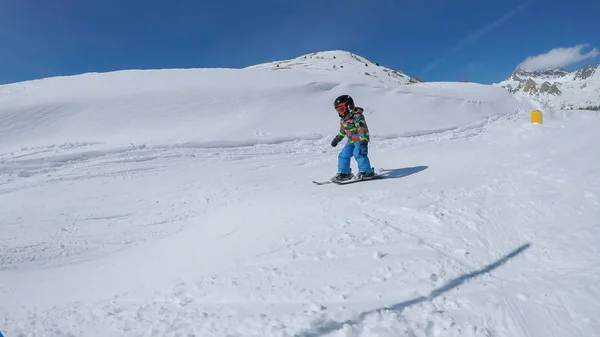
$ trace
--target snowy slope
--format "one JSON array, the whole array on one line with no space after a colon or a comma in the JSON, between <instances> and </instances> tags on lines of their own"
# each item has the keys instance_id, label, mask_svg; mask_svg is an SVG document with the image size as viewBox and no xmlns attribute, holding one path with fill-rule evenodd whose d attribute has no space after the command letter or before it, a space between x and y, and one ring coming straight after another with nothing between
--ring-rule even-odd
<instances>
[{"instance_id":1,"label":"snowy slope","mask_svg":"<svg viewBox=\"0 0 600 337\"><path fill-rule=\"evenodd\" d=\"M600 119L594 112L549 116L543 125L529 125L527 113L533 105L497 87L460 83L425 83L391 86L363 81L363 77L299 69L284 72L265 69L200 69L192 70L132 71L58 78L0 86L0 328L4 336L312 336L593 336L599 329L599 275L600 161L588 145L600 141ZM373 137L369 157L388 179L343 186L311 184L311 180L323 180L335 174L338 149L328 145L338 126L331 102L341 92L350 92L365 109Z\"/></svg>"},{"instance_id":2,"label":"snowy slope","mask_svg":"<svg viewBox=\"0 0 600 337\"><path fill-rule=\"evenodd\" d=\"M503 87L513 93L533 99L545 107L553 109L585 109L589 108L596 109L600 108L600 64L593 66L589 65L579 70L570 72L560 68L550 69L543 71L529 71L521 69L517 69L509 78L495 85Z\"/></svg>"},{"instance_id":3,"label":"snowy slope","mask_svg":"<svg viewBox=\"0 0 600 337\"><path fill-rule=\"evenodd\" d=\"M198 69L192 70L126 71L104 74L87 74L65 78L54 78L8 85L0 87L0 121L5 127L0 133L0 150L77 143L107 143L111 146L133 144L138 145L151 143L156 146L182 144L197 146L246 145L270 143L296 139L312 140L336 134L338 125L337 114L333 108L333 100L340 94L351 93L357 104L365 109L375 138L391 138L405 135L454 128L515 112L517 104L503 89L475 84L460 84L422 83L408 86L404 85L383 86L375 82L365 82L363 77L345 73L293 70L284 72L261 69Z\"/></svg>"}]
</instances>

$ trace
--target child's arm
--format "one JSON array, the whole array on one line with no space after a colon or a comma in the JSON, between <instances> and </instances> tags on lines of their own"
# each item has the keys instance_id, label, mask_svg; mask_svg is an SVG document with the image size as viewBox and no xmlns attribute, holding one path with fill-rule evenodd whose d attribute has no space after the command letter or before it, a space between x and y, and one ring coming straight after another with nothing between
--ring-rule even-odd
<instances>
[{"instance_id":1,"label":"child's arm","mask_svg":"<svg viewBox=\"0 0 600 337\"><path fill-rule=\"evenodd\" d=\"M346 134L345 130L341 124L340 123L340 127L338 133L336 137L341 141L346 135Z\"/></svg>"},{"instance_id":2,"label":"child's arm","mask_svg":"<svg viewBox=\"0 0 600 337\"><path fill-rule=\"evenodd\" d=\"M345 137L345 131L342 126L341 124L338 132L332 141L331 144L333 147L336 147L339 142Z\"/></svg>"},{"instance_id":3,"label":"child's arm","mask_svg":"<svg viewBox=\"0 0 600 337\"><path fill-rule=\"evenodd\" d=\"M360 139L359 138L360 141L369 142L369 132L366 120L363 114L355 114L354 118L354 122L358 132Z\"/></svg>"}]
</instances>

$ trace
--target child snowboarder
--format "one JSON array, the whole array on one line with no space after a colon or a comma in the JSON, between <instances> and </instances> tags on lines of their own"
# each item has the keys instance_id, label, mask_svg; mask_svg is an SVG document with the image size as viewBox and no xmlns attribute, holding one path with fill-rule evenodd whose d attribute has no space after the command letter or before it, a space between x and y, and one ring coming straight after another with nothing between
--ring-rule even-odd
<instances>
[{"instance_id":1,"label":"child snowboarder","mask_svg":"<svg viewBox=\"0 0 600 337\"><path fill-rule=\"evenodd\" d=\"M356 107L352 98L348 95L340 95L334 102L334 107L340 117L340 130L331 143L332 147L336 147L343 138L347 137L348 141L338 156L338 173L332 180L342 181L352 179L353 177L350 166L350 161L353 155L357 163L359 172L356 178L361 179L372 178L375 174L368 157L369 132L362 108Z\"/></svg>"}]
</instances>

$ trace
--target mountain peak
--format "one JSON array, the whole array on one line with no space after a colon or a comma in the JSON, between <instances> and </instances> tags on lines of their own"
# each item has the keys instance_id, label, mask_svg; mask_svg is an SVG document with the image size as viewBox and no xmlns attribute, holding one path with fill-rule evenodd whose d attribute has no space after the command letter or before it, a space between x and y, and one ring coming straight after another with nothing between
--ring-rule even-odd
<instances>
[{"instance_id":1,"label":"mountain peak","mask_svg":"<svg viewBox=\"0 0 600 337\"><path fill-rule=\"evenodd\" d=\"M593 76L596 72L596 70L600 68L600 64L595 64L597 65L587 65L582 69L577 71L574 76L575 79L584 80L585 80Z\"/></svg>"},{"instance_id":2,"label":"mountain peak","mask_svg":"<svg viewBox=\"0 0 600 337\"><path fill-rule=\"evenodd\" d=\"M512 93L527 96L547 106L563 109L583 109L598 105L598 97L600 97L600 70L600 64L595 65L587 65L579 70L570 72L560 67L556 67L543 70L530 70L518 68L512 73L508 79L496 84L506 89Z\"/></svg>"},{"instance_id":3,"label":"mountain peak","mask_svg":"<svg viewBox=\"0 0 600 337\"><path fill-rule=\"evenodd\" d=\"M419 82L419 80L405 74L400 70L396 70L372 61L365 57L345 50L325 50L302 55L291 59L268 62L251 66L247 68L283 71L289 70L300 71L319 71L317 72L331 71L354 76L358 74L366 77L369 82L373 81L387 85L409 84Z\"/></svg>"},{"instance_id":4,"label":"mountain peak","mask_svg":"<svg viewBox=\"0 0 600 337\"><path fill-rule=\"evenodd\" d=\"M555 67L542 70L529 70L518 67L513 73L512 76L521 77L530 77L547 79L551 79L566 76L570 72L560 67Z\"/></svg>"}]
</instances>

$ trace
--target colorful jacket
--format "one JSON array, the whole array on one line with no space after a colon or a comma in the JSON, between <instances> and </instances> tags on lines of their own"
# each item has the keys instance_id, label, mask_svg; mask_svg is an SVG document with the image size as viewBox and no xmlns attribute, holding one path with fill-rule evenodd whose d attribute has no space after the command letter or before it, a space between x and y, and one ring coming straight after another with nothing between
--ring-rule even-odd
<instances>
[{"instance_id":1,"label":"colorful jacket","mask_svg":"<svg viewBox=\"0 0 600 337\"><path fill-rule=\"evenodd\" d=\"M349 143L353 143L357 141L364 141L369 142L369 132L367 124L365 118L363 114L364 110L359 107L357 107L352 111L344 118L340 118L340 128L337 136L341 141L346 135Z\"/></svg>"}]
</instances>

